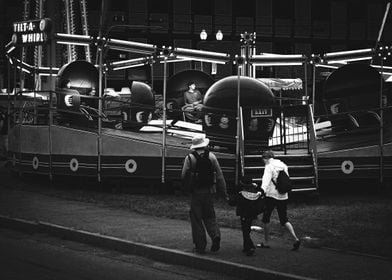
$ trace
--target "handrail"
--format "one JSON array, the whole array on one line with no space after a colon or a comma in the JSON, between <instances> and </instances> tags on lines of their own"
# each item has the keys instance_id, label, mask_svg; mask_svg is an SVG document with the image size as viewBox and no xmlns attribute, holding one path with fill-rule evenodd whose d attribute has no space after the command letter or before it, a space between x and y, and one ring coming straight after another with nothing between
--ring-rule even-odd
<instances>
[{"instance_id":1,"label":"handrail","mask_svg":"<svg viewBox=\"0 0 392 280\"><path fill-rule=\"evenodd\" d=\"M314 116L312 104L308 105L308 121L309 127L308 131L310 143L309 145L310 151L312 155L314 170L315 180L315 184L317 190L318 188L318 168L317 147L316 140L317 140L315 127L314 122Z\"/></svg>"},{"instance_id":2,"label":"handrail","mask_svg":"<svg viewBox=\"0 0 392 280\"><path fill-rule=\"evenodd\" d=\"M240 120L239 122L240 128L240 133L239 138L240 136L239 142L240 146L239 147L240 166L241 176L242 178L244 176L245 162L244 163L245 145L244 143L245 139L244 135L243 116L242 107L240 107L240 112L239 116Z\"/></svg>"},{"instance_id":3,"label":"handrail","mask_svg":"<svg viewBox=\"0 0 392 280\"><path fill-rule=\"evenodd\" d=\"M342 130L336 130L331 134L328 135L329 137L350 134L354 132L359 132L371 130L376 129L380 130L379 126L365 124L363 125L360 123L356 123L356 116L361 116L361 114L365 114L372 115L377 122L381 125L382 124L381 119L381 112L380 108L368 108L354 111L342 112L335 114L320 115L316 118L324 118L328 121L333 121L335 117L337 119L348 117L352 120L354 124L359 126L355 128L349 128ZM383 106L383 110L387 109L391 109L392 107L391 105L387 106ZM332 123L328 126L323 129L330 129L334 127ZM324 138L326 136L320 136Z\"/></svg>"},{"instance_id":4,"label":"handrail","mask_svg":"<svg viewBox=\"0 0 392 280\"><path fill-rule=\"evenodd\" d=\"M332 114L330 113L318 115L315 117L320 118L325 118L334 117L343 116L351 114L360 113L373 113L373 111L378 111L381 109L378 107L373 107L371 108L367 108L355 110L340 112ZM390 106L383 106L383 110L384 109L392 108L392 105L388 105Z\"/></svg>"}]
</instances>

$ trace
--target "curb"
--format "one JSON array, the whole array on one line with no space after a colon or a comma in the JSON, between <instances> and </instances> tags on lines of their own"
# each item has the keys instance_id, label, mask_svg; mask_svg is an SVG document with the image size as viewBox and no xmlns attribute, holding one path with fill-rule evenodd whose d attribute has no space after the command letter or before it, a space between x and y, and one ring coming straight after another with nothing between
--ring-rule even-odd
<instances>
[{"instance_id":1,"label":"curb","mask_svg":"<svg viewBox=\"0 0 392 280\"><path fill-rule=\"evenodd\" d=\"M198 269L221 273L240 278L245 278L280 279L313 280L314 278L305 277L251 266L220 260L211 257L201 256L177 250L169 249L157 246L125 240L113 237L76 229L39 221L32 221L0 215L0 228L5 227L25 232L31 234L38 232L73 241L113 250L128 254L137 255L170 264L187 266Z\"/></svg>"}]
</instances>

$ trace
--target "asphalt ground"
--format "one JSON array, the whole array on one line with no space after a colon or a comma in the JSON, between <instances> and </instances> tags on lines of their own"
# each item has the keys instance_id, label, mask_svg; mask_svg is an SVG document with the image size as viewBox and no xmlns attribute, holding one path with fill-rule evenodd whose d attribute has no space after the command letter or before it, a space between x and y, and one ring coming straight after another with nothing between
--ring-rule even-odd
<instances>
[{"instance_id":1,"label":"asphalt ground","mask_svg":"<svg viewBox=\"0 0 392 280\"><path fill-rule=\"evenodd\" d=\"M254 279L259 276L265 279L392 279L392 261L374 256L358 254L315 248L307 240L303 240L303 245L298 252L291 251L292 241L273 236L270 249L257 249L256 254L250 257L246 256L242 253L242 234L240 230L229 228L221 228L222 236L221 248L219 252L202 255L198 255L192 252L191 230L189 221L178 220L144 215L120 209L115 209L102 205L65 199L27 191L17 187L17 180L9 180L9 174L3 169L0 173L0 227L11 228L29 232L42 232L62 238L116 250L126 253L144 256L158 261L187 266L203 270L225 273L239 279ZM263 239L261 233L253 232L252 236L255 242L259 242Z\"/></svg>"}]
</instances>

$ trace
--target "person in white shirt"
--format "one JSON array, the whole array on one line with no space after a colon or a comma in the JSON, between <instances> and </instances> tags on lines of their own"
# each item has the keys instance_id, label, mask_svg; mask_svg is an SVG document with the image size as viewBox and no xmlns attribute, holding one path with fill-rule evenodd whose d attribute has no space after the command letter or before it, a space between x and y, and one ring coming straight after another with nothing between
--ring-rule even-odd
<instances>
[{"instance_id":1,"label":"person in white shirt","mask_svg":"<svg viewBox=\"0 0 392 280\"><path fill-rule=\"evenodd\" d=\"M287 215L287 209L288 193L281 194L277 190L275 184L279 172L284 172L289 176L287 165L280 160L274 158L274 155L272 151L265 151L262 156L265 166L264 173L262 179L262 183L261 187L266 195L265 202L265 210L263 216L262 221L264 225L264 243L257 244L257 247L266 248L270 248L269 242L270 238L270 230L269 226L270 220L271 215L274 209L277 208L280 224L286 228L293 238L295 240L293 246L292 250L297 251L300 246L300 241L296 235L294 229L292 225L288 220Z\"/></svg>"}]
</instances>

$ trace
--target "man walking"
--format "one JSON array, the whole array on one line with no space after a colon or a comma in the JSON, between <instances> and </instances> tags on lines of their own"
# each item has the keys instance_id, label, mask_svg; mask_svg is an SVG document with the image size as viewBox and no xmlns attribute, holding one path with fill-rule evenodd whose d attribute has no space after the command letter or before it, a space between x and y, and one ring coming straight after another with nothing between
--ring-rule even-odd
<instances>
[{"instance_id":1,"label":"man walking","mask_svg":"<svg viewBox=\"0 0 392 280\"><path fill-rule=\"evenodd\" d=\"M276 186L277 179L279 172L285 172L288 176L288 169L287 165L278 159L274 159L274 155L272 151L265 151L262 156L265 166L264 173L262 179L262 188L266 196L265 201L265 210L263 216L262 221L264 225L264 243L258 244L257 247L266 248L270 248L269 242L270 238L270 230L269 225L272 212L275 208L277 208L280 224L286 228L294 240L293 246L292 250L297 251L300 246L300 241L296 235L294 229L292 225L288 220L287 215L287 209L288 193L280 194L277 189Z\"/></svg>"},{"instance_id":2,"label":"man walking","mask_svg":"<svg viewBox=\"0 0 392 280\"><path fill-rule=\"evenodd\" d=\"M191 193L190 212L190 216L193 242L195 246L194 251L203 255L207 244L206 235L206 230L212 241L211 251L215 252L219 250L221 237L219 227L217 223L213 202L214 196L217 190L224 195L225 199L228 200L228 196L226 188L226 183L216 156L208 150L209 139L202 136L195 136L192 140L192 144L190 148L193 152L186 156L182 171L182 180L189 188Z\"/></svg>"}]
</instances>

